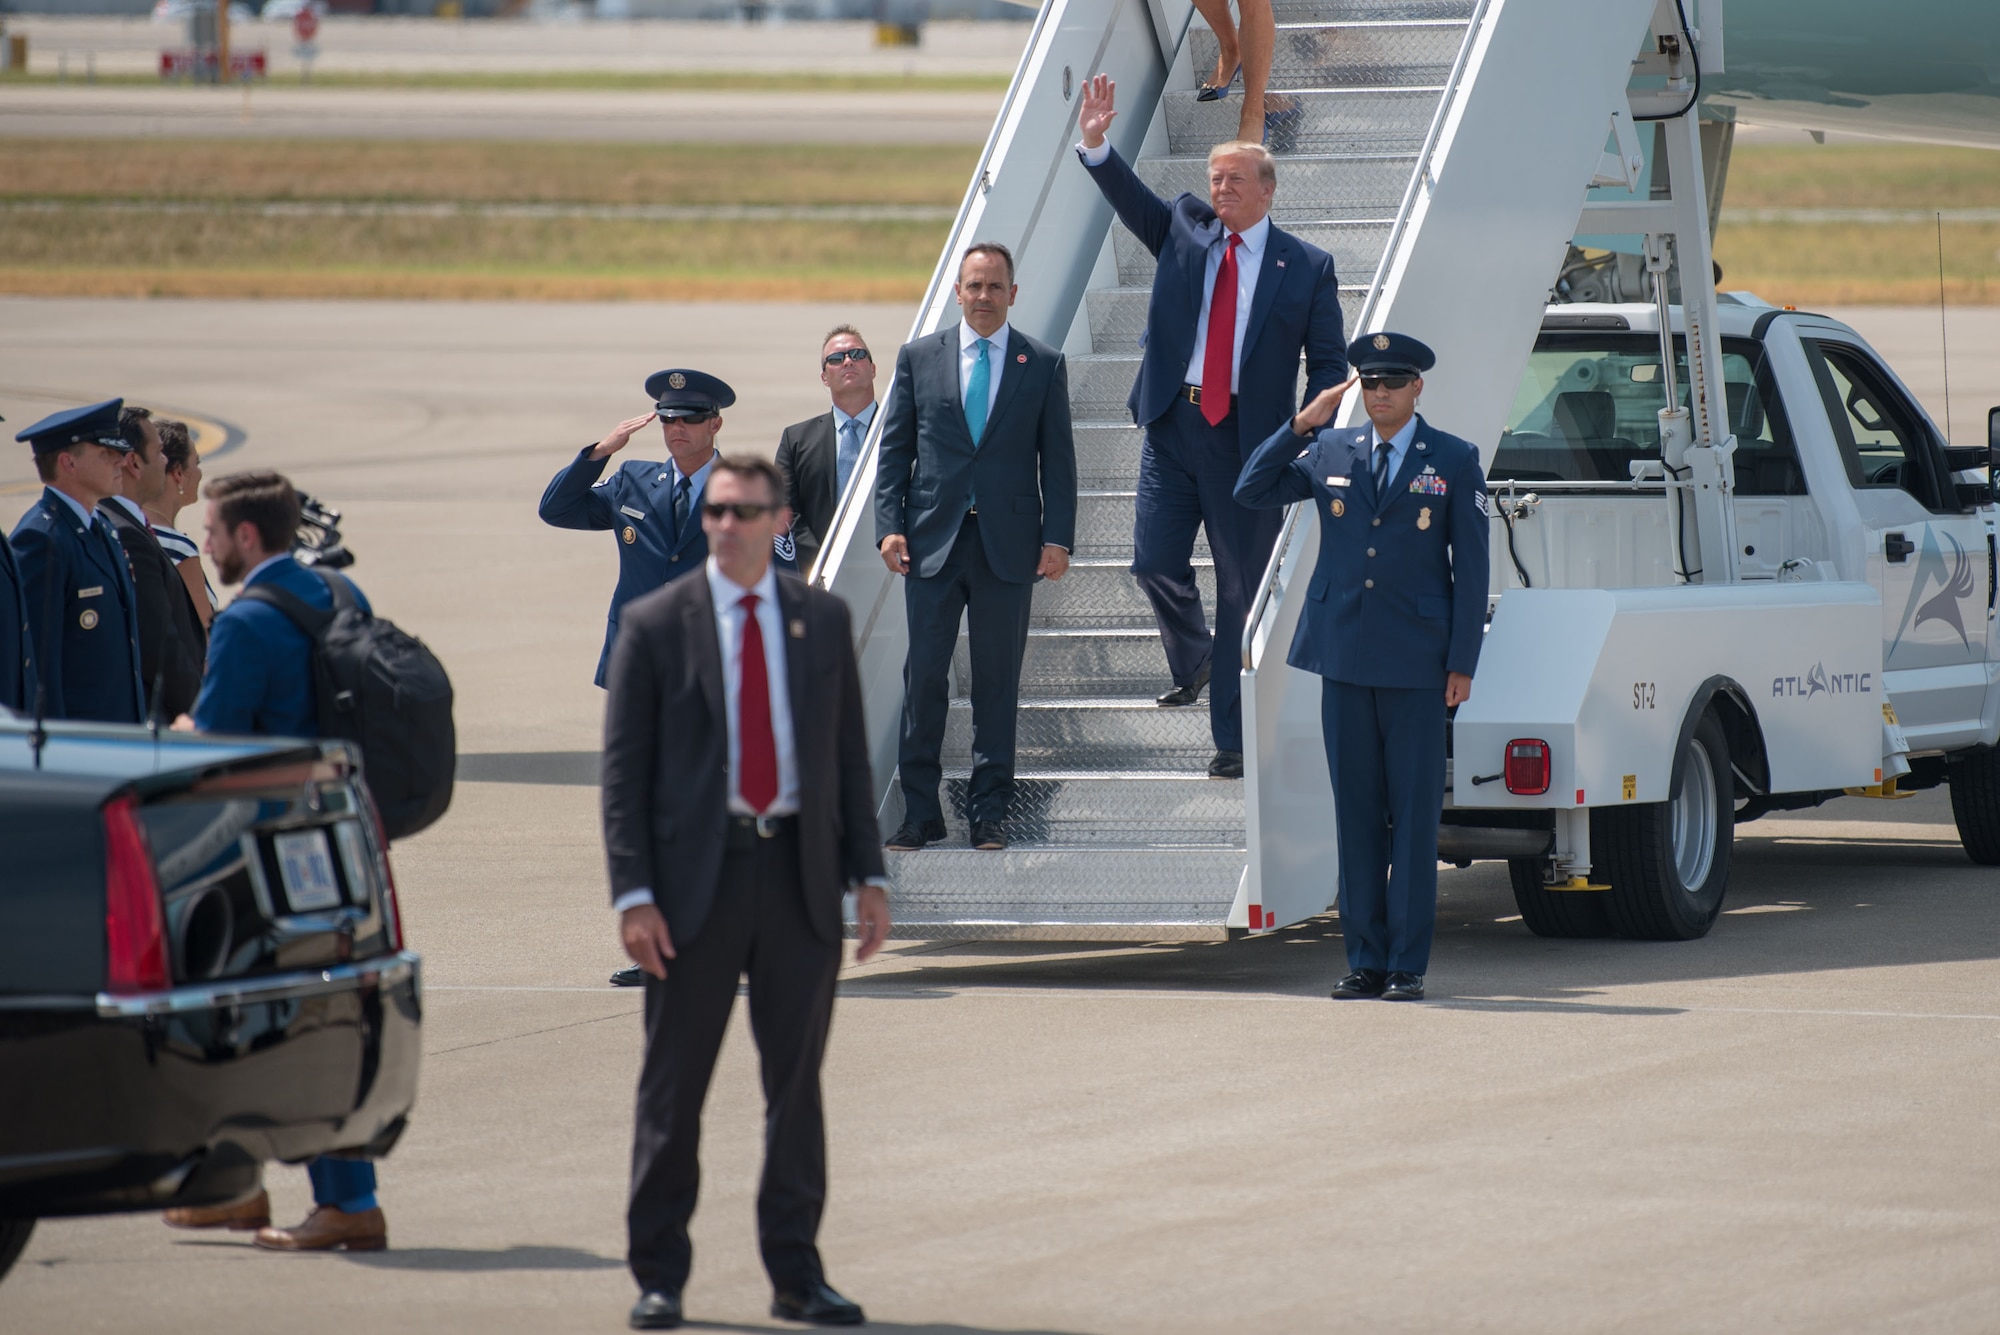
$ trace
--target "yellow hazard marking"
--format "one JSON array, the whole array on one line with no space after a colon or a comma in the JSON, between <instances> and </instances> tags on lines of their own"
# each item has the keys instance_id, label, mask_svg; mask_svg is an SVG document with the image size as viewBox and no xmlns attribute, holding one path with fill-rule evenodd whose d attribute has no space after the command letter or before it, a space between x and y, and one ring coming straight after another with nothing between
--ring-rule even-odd
<instances>
[{"instance_id":1,"label":"yellow hazard marking","mask_svg":"<svg viewBox=\"0 0 2000 1335\"><path fill-rule=\"evenodd\" d=\"M1622 796L1625 801L1636 800L1636 775L1628 774L1622 777Z\"/></svg>"},{"instance_id":2,"label":"yellow hazard marking","mask_svg":"<svg viewBox=\"0 0 2000 1335\"><path fill-rule=\"evenodd\" d=\"M1886 781L1867 786L1844 788L1844 793L1849 796L1893 800L1900 800L1917 796L1914 792L1898 791L1898 778L1891 778ZM1879 779L1880 770L1876 771Z\"/></svg>"},{"instance_id":3,"label":"yellow hazard marking","mask_svg":"<svg viewBox=\"0 0 2000 1335\"><path fill-rule=\"evenodd\" d=\"M1548 890L1570 892L1607 891L1611 888L1608 884L1592 882L1585 876L1572 876L1566 881L1554 883L1546 887Z\"/></svg>"},{"instance_id":4,"label":"yellow hazard marking","mask_svg":"<svg viewBox=\"0 0 2000 1335\"><path fill-rule=\"evenodd\" d=\"M1884 721L1891 726L1898 726L1898 721L1894 709L1893 704L1886 700L1881 705Z\"/></svg>"}]
</instances>

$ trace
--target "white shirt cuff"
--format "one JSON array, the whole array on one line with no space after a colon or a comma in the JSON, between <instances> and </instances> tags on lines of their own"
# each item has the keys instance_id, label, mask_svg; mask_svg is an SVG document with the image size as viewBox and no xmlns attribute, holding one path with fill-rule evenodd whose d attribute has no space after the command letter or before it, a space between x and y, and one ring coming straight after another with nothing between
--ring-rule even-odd
<instances>
[{"instance_id":1,"label":"white shirt cuff","mask_svg":"<svg viewBox=\"0 0 2000 1335\"><path fill-rule=\"evenodd\" d=\"M648 888L642 887L625 892L614 899L613 906L614 912L622 913L630 909L655 903L653 892Z\"/></svg>"},{"instance_id":2,"label":"white shirt cuff","mask_svg":"<svg viewBox=\"0 0 2000 1335\"><path fill-rule=\"evenodd\" d=\"M872 887L880 889L886 894L890 893L892 888L886 880L876 879L871 879L855 883L850 889L857 889L867 887Z\"/></svg>"},{"instance_id":3,"label":"white shirt cuff","mask_svg":"<svg viewBox=\"0 0 2000 1335\"><path fill-rule=\"evenodd\" d=\"M1094 149L1089 148L1079 142L1076 147L1085 165L1089 167L1101 166L1109 159L1111 147L1107 138Z\"/></svg>"}]
</instances>

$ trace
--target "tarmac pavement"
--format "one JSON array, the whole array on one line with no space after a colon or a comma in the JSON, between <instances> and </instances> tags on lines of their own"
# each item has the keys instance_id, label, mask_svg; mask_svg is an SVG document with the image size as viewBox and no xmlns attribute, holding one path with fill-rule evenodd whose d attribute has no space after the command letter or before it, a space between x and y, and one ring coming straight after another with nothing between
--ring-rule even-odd
<instances>
[{"instance_id":1,"label":"tarmac pavement","mask_svg":"<svg viewBox=\"0 0 2000 1335\"><path fill-rule=\"evenodd\" d=\"M831 1277L887 1329L924 1332L1988 1330L2000 1329L2000 1048L2000 875L1964 859L1941 793L1892 804L1852 801L1743 828L1726 916L1706 940L1678 945L1539 941L1520 927L1500 866L1445 872L1430 1003L1332 1003L1324 993L1343 966L1334 919L1252 942L1115 948L904 941L846 974L827 1067L832 1195L822 1239ZM465 778L447 818L394 853L411 944L426 955L426 1063L413 1127L381 1173L393 1250L365 1257L261 1255L242 1236L174 1233L146 1215L45 1222L0 1292L0 1331L480 1335L620 1329L634 1289L623 1267L623 1197L639 1039L638 997L602 985L616 958L590 776L602 699L590 684L615 563L609 536L548 530L533 515L543 485L573 452L639 406L646 373L693 360L737 387L722 443L769 452L782 425L821 410L812 359L821 329L852 318L886 355L912 314L892 307L46 301L0 298L0 408L13 428L55 407L117 392L235 429L210 471L275 466L343 510L358 579L380 611L424 636L455 674ZM739 1012L712 1091L689 1308L699 1328L771 1330L751 1219L762 1124L754 1058ZM1999 383L2000 314L1954 312L1954 416L1975 424ZM1924 313L1848 312L1927 397ZM0 520L9 526L33 493L24 449L0 459ZM271 1170L276 1213L290 1222L308 1207L303 1173Z\"/></svg>"}]
</instances>

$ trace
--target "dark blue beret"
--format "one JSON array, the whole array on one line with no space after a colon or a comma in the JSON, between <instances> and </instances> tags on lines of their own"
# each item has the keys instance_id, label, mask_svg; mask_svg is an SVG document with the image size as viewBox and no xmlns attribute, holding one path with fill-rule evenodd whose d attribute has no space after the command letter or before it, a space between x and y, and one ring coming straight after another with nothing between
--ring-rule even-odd
<instances>
[{"instance_id":1,"label":"dark blue beret","mask_svg":"<svg viewBox=\"0 0 2000 1335\"><path fill-rule=\"evenodd\" d=\"M58 412L42 419L17 434L15 440L30 443L35 454L54 453L79 442L94 443L128 453L134 448L119 433L119 415L123 405L122 397L100 403Z\"/></svg>"},{"instance_id":2,"label":"dark blue beret","mask_svg":"<svg viewBox=\"0 0 2000 1335\"><path fill-rule=\"evenodd\" d=\"M1421 374L1435 366L1436 356L1427 345L1409 336L1390 332L1381 332L1359 337L1350 344L1347 353L1351 369L1356 372L1383 374Z\"/></svg>"},{"instance_id":3,"label":"dark blue beret","mask_svg":"<svg viewBox=\"0 0 2000 1335\"><path fill-rule=\"evenodd\" d=\"M689 369L667 369L655 373L645 381L645 392L655 400L655 412L662 417L718 412L735 402L733 389L717 377Z\"/></svg>"}]
</instances>

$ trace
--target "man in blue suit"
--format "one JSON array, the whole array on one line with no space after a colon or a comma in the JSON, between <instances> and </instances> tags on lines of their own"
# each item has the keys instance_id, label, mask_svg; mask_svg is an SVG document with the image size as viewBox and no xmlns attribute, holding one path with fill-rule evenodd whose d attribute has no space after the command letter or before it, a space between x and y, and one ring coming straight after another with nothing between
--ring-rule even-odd
<instances>
[{"instance_id":1,"label":"man in blue suit","mask_svg":"<svg viewBox=\"0 0 2000 1335\"><path fill-rule=\"evenodd\" d=\"M1346 377L1343 325L1333 258L1269 222L1276 181L1274 158L1260 143L1224 143L1210 151L1208 202L1185 193L1168 203L1153 193L1104 139L1115 113L1113 81L1101 74L1085 85L1080 110L1080 158L1119 217L1157 259L1140 369L1128 403L1145 434L1138 481L1133 572L1153 605L1175 687L1157 700L1161 706L1193 705L1211 684L1212 777L1242 777L1239 639L1282 521L1278 513L1246 510L1232 499L1236 478L1251 451L1289 418L1296 407ZM1191 562L1197 527L1205 528L1215 567L1217 594L1213 637L1209 632ZM1304 397L1297 394L1301 352L1307 365Z\"/></svg>"},{"instance_id":2,"label":"man in blue suit","mask_svg":"<svg viewBox=\"0 0 2000 1335\"><path fill-rule=\"evenodd\" d=\"M10 542L0 541L0 706L22 714L32 715L37 684L26 598Z\"/></svg>"},{"instance_id":3,"label":"man in blue suit","mask_svg":"<svg viewBox=\"0 0 2000 1335\"><path fill-rule=\"evenodd\" d=\"M1243 471L1235 493L1243 505L1275 509L1309 499L1319 508L1320 550L1287 662L1323 678L1322 721L1336 807L1339 868L1339 910L1350 971L1332 991L1335 998L1421 999L1435 919L1437 837L1443 798L1447 710L1468 699L1483 637L1487 602L1489 504L1476 446L1430 427L1414 410L1434 354L1413 337L1381 332L1355 341L1349 351L1370 423L1360 428L1324 429L1354 380L1325 391L1259 447Z\"/></svg>"},{"instance_id":4,"label":"man in blue suit","mask_svg":"<svg viewBox=\"0 0 2000 1335\"><path fill-rule=\"evenodd\" d=\"M33 655L48 717L130 723L142 722L147 711L141 677L136 593L124 552L106 520L95 512L99 503L122 492L122 458L133 448L118 429L122 400L116 399L51 415L16 435L16 440L31 444L45 492L14 529L10 539L31 633Z\"/></svg>"},{"instance_id":5,"label":"man in blue suit","mask_svg":"<svg viewBox=\"0 0 2000 1335\"><path fill-rule=\"evenodd\" d=\"M312 641L282 610L255 597L239 596L217 615L211 626L205 679L191 714L175 722L205 733L260 734L310 738L319 736ZM207 482L206 549L223 584L283 590L318 608L331 608L333 597L321 575L299 564L291 554L301 517L297 490L275 471L253 471L220 477ZM291 1228L270 1227L269 1197L261 1186L250 1196L223 1206L168 1210L167 1223L181 1228L257 1228L255 1243L262 1248L290 1251L375 1251L387 1247L386 1221L377 1201L375 1165L365 1160L322 1156L307 1163L315 1207L305 1221ZM370 611L366 597L348 581L358 606Z\"/></svg>"},{"instance_id":6,"label":"man in blue suit","mask_svg":"<svg viewBox=\"0 0 2000 1335\"><path fill-rule=\"evenodd\" d=\"M701 522L702 495L717 452L716 438L722 425L721 410L735 403L733 389L715 376L683 368L659 371L645 381L645 391L654 401L654 411L621 423L601 440L585 449L551 481L540 502L539 516L551 526L582 530L614 530L619 538L620 574L611 602L606 631L594 680L602 688L623 604L703 567L709 550ZM657 416L670 458L664 463L630 458L605 477L606 463Z\"/></svg>"},{"instance_id":7,"label":"man in blue suit","mask_svg":"<svg viewBox=\"0 0 2000 1335\"><path fill-rule=\"evenodd\" d=\"M1077 479L1064 356L1008 325L1007 314L1017 295L1012 256L1002 244L982 241L966 249L955 288L964 320L901 348L881 436L875 510L878 546L885 563L905 580L909 645L899 755L905 818L887 847L912 852L944 837L941 754L948 712L950 663L962 616L967 622L971 661L972 763L966 811L974 848L1000 851L1014 784L1015 718L1035 580L1062 578L1074 543Z\"/></svg>"}]
</instances>

